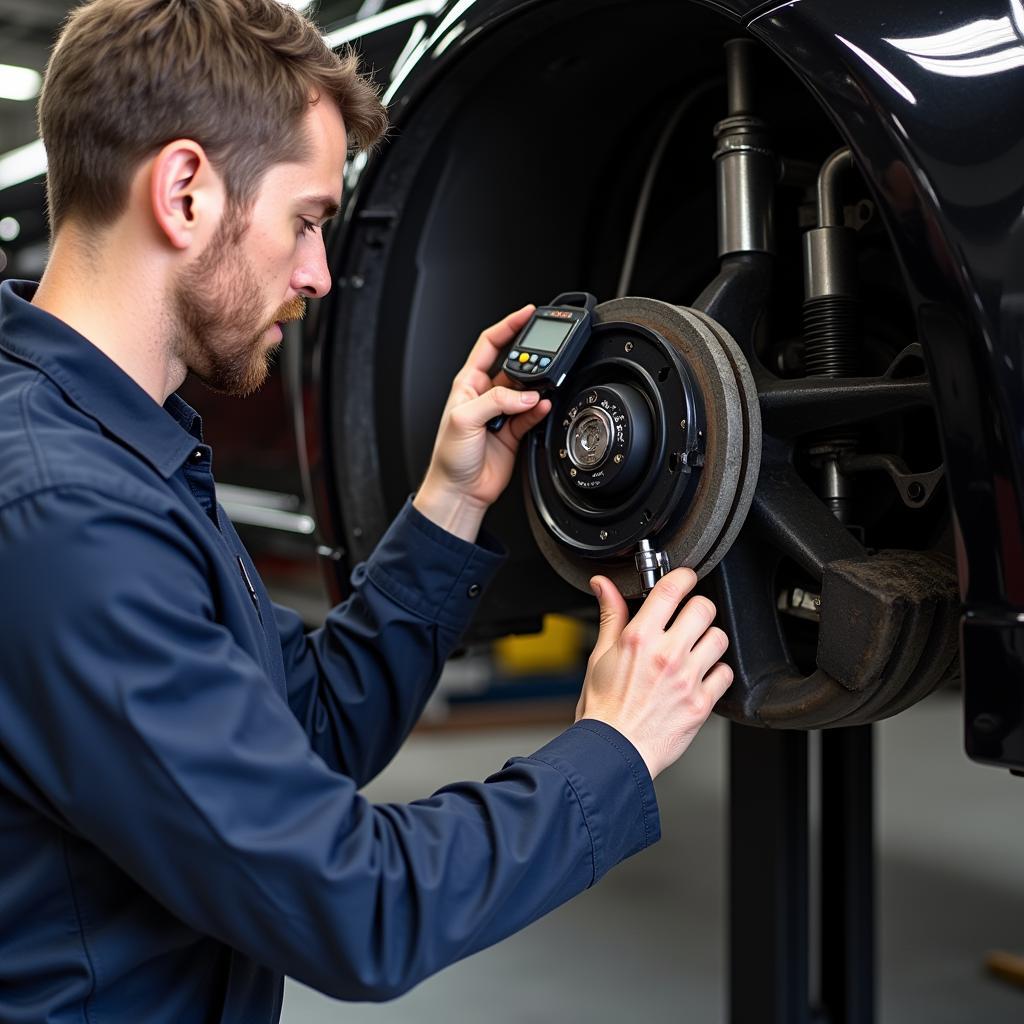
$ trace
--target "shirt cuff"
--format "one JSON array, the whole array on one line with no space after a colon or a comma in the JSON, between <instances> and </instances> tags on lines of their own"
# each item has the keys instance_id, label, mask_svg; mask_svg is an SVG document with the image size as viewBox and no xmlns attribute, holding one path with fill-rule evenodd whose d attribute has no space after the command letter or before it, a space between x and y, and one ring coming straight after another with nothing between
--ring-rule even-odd
<instances>
[{"instance_id":1,"label":"shirt cuff","mask_svg":"<svg viewBox=\"0 0 1024 1024\"><path fill-rule=\"evenodd\" d=\"M438 526L415 509L410 497L367 561L353 571L352 583L358 586L360 576L367 577L389 597L413 613L460 633L466 628L476 611L483 593L508 556L498 541L482 532L478 544L469 543Z\"/></svg>"},{"instance_id":2,"label":"shirt cuff","mask_svg":"<svg viewBox=\"0 0 1024 1024\"><path fill-rule=\"evenodd\" d=\"M657 841L661 835L659 810L652 780L645 763L632 744L617 730L603 722L591 719L582 719L531 756L531 760L540 761L564 774L579 802L589 834L593 852L593 885L613 866Z\"/></svg>"}]
</instances>

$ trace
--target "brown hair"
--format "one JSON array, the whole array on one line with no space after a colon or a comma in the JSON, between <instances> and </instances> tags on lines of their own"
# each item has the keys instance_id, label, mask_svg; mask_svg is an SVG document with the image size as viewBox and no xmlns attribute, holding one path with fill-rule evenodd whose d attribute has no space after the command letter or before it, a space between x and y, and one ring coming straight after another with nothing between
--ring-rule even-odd
<instances>
[{"instance_id":1,"label":"brown hair","mask_svg":"<svg viewBox=\"0 0 1024 1024\"><path fill-rule=\"evenodd\" d=\"M69 215L94 228L111 224L125 209L130 183L140 161L176 138L190 138L201 144L223 179L230 203L239 209L248 206L265 171L274 164L300 156L308 144L302 120L311 100L327 95L340 109L352 149L370 149L387 128L387 116L370 81L359 73L357 57L349 50L338 56L325 44L315 24L277 0L92 0L71 11L50 57L39 105L39 124L48 159L47 183L50 226L54 234Z\"/></svg>"}]
</instances>

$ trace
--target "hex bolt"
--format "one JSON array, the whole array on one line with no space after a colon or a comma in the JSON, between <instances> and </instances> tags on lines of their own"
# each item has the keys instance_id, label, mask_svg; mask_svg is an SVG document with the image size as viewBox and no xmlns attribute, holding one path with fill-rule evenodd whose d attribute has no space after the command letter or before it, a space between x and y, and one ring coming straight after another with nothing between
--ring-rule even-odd
<instances>
[{"instance_id":1,"label":"hex bolt","mask_svg":"<svg viewBox=\"0 0 1024 1024\"><path fill-rule=\"evenodd\" d=\"M680 425L681 429L686 430L687 426L687 420L683 418L680 422Z\"/></svg>"},{"instance_id":2,"label":"hex bolt","mask_svg":"<svg viewBox=\"0 0 1024 1024\"><path fill-rule=\"evenodd\" d=\"M634 346L632 341L626 341L625 344L624 349L627 353L631 352Z\"/></svg>"},{"instance_id":3,"label":"hex bolt","mask_svg":"<svg viewBox=\"0 0 1024 1024\"><path fill-rule=\"evenodd\" d=\"M588 396L588 403L592 404L596 402L598 397L596 392L591 392Z\"/></svg>"},{"instance_id":4,"label":"hex bolt","mask_svg":"<svg viewBox=\"0 0 1024 1024\"><path fill-rule=\"evenodd\" d=\"M570 468L569 472L571 477L575 478L577 475L577 470L574 468Z\"/></svg>"},{"instance_id":5,"label":"hex bolt","mask_svg":"<svg viewBox=\"0 0 1024 1024\"><path fill-rule=\"evenodd\" d=\"M559 456L562 460L563 459L567 457L567 451L564 449L560 449L559 452Z\"/></svg>"},{"instance_id":6,"label":"hex bolt","mask_svg":"<svg viewBox=\"0 0 1024 1024\"><path fill-rule=\"evenodd\" d=\"M614 456L613 461L617 464L621 464L623 460L624 456L620 453L619 453Z\"/></svg>"},{"instance_id":7,"label":"hex bolt","mask_svg":"<svg viewBox=\"0 0 1024 1024\"><path fill-rule=\"evenodd\" d=\"M600 540L604 541L608 539L608 530L601 530L599 534Z\"/></svg>"}]
</instances>

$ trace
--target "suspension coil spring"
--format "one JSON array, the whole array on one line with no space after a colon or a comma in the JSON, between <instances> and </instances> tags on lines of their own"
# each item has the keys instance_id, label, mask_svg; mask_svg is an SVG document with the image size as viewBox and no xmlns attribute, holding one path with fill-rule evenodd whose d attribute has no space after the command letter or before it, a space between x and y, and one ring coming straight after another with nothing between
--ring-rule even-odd
<instances>
[{"instance_id":1,"label":"suspension coil spring","mask_svg":"<svg viewBox=\"0 0 1024 1024\"><path fill-rule=\"evenodd\" d=\"M803 329L805 345L805 371L808 376L846 377L857 376L860 367L859 322L859 300L851 296L841 295L824 295L805 300L803 307Z\"/></svg>"}]
</instances>

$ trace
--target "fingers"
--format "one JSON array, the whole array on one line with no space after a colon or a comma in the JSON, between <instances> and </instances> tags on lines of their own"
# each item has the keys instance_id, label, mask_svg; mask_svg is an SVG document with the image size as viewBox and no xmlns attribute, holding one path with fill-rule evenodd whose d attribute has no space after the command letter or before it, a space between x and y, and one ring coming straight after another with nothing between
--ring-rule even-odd
<instances>
[{"instance_id":1,"label":"fingers","mask_svg":"<svg viewBox=\"0 0 1024 1024\"><path fill-rule=\"evenodd\" d=\"M721 662L715 666L704 678L702 688L707 692L713 703L717 703L725 694L731 685L734 677L732 668L728 664Z\"/></svg>"},{"instance_id":2,"label":"fingers","mask_svg":"<svg viewBox=\"0 0 1024 1024\"><path fill-rule=\"evenodd\" d=\"M722 657L728 647L729 641L724 631L716 627L710 627L697 641L692 647L688 660L692 671L697 678L703 678ZM668 632L669 638L677 631L674 625Z\"/></svg>"},{"instance_id":3,"label":"fingers","mask_svg":"<svg viewBox=\"0 0 1024 1024\"><path fill-rule=\"evenodd\" d=\"M540 402L533 408L509 420L506 428L513 441L518 444L529 430L535 426L545 417L552 407L551 401L546 399Z\"/></svg>"},{"instance_id":4,"label":"fingers","mask_svg":"<svg viewBox=\"0 0 1024 1024\"><path fill-rule=\"evenodd\" d=\"M674 642L684 646L688 651L699 640L714 620L716 613L715 605L709 598L697 595L691 598L682 609L668 630L668 634Z\"/></svg>"},{"instance_id":5,"label":"fingers","mask_svg":"<svg viewBox=\"0 0 1024 1024\"><path fill-rule=\"evenodd\" d=\"M600 611L600 625L598 637L591 658L592 662L599 660L604 653L615 644L628 620L628 606L613 582L605 577L595 576L591 581L591 587L598 599Z\"/></svg>"},{"instance_id":6,"label":"fingers","mask_svg":"<svg viewBox=\"0 0 1024 1024\"><path fill-rule=\"evenodd\" d=\"M495 387L476 397L459 405L453 410L452 421L465 432L483 427L492 418L503 413L510 416L515 416L527 410L533 410L539 401L539 393L535 391L519 391L508 388Z\"/></svg>"},{"instance_id":7,"label":"fingers","mask_svg":"<svg viewBox=\"0 0 1024 1024\"><path fill-rule=\"evenodd\" d=\"M656 630L663 631L681 601L692 589L697 580L696 572L688 568L680 568L671 571L661 578L647 597L633 619L634 628L639 631Z\"/></svg>"},{"instance_id":8,"label":"fingers","mask_svg":"<svg viewBox=\"0 0 1024 1024\"><path fill-rule=\"evenodd\" d=\"M488 373L500 354L502 349L510 343L525 324L536 308L533 304L528 304L497 323L487 328L482 332L470 353L465 365L468 369L481 371Z\"/></svg>"}]
</instances>

